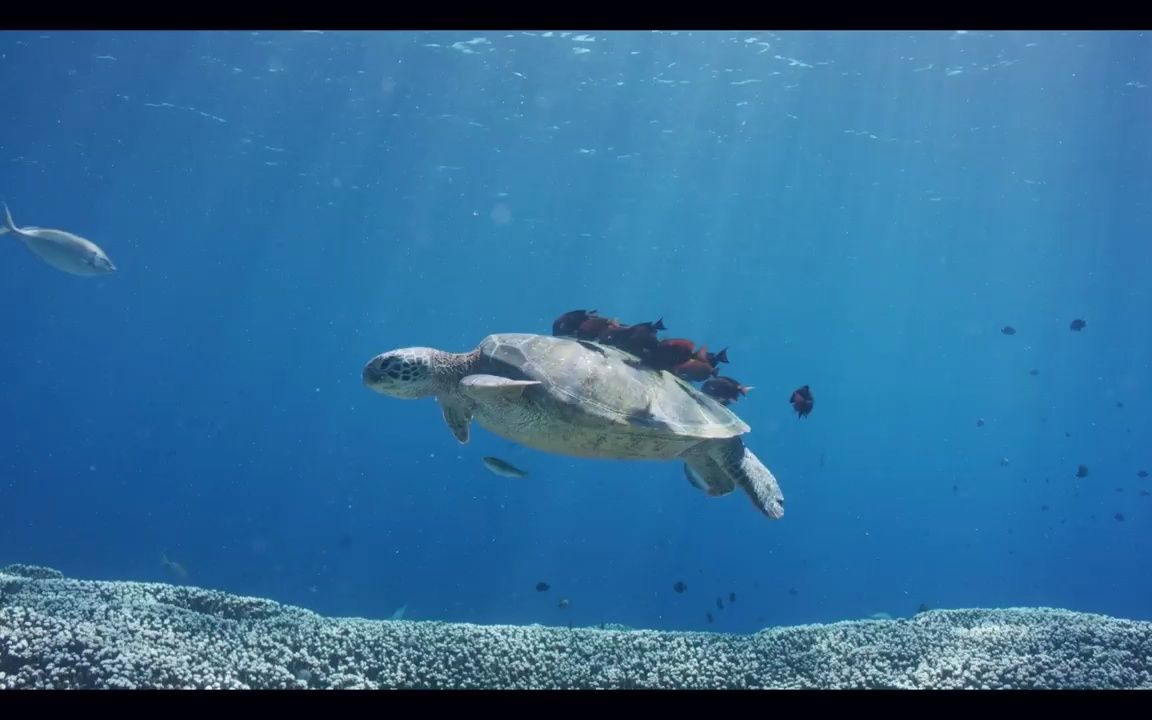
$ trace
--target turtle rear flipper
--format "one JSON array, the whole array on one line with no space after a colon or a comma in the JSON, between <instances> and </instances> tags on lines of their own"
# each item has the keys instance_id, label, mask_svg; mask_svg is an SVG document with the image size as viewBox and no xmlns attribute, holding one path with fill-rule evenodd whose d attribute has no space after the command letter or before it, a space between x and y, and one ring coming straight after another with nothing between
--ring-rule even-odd
<instances>
[{"instance_id":1,"label":"turtle rear flipper","mask_svg":"<svg viewBox=\"0 0 1152 720\"><path fill-rule=\"evenodd\" d=\"M756 507L770 519L781 519L784 513L784 500L777 480L765 465L747 448L738 436L726 439L709 441L701 447L726 475L746 492Z\"/></svg>"}]
</instances>

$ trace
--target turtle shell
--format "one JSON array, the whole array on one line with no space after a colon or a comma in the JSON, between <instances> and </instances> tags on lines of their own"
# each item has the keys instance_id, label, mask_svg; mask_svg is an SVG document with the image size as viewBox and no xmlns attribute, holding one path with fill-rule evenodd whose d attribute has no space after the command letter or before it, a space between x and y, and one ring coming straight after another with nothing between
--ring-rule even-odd
<instances>
[{"instance_id":1,"label":"turtle shell","mask_svg":"<svg viewBox=\"0 0 1152 720\"><path fill-rule=\"evenodd\" d=\"M531 334L493 334L479 344L481 372L513 379L539 381L541 385L528 387L525 396L554 419L601 433L615 429L630 435L638 434L692 443L709 439L722 439L749 432L749 426L728 408L671 373L643 366L638 358L615 347L578 339Z\"/></svg>"}]
</instances>

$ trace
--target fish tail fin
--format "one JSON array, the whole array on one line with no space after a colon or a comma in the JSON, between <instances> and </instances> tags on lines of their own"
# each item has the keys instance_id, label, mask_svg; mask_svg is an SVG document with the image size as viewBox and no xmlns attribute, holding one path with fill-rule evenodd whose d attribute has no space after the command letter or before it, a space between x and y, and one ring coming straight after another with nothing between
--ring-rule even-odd
<instances>
[{"instance_id":1,"label":"fish tail fin","mask_svg":"<svg viewBox=\"0 0 1152 720\"><path fill-rule=\"evenodd\" d=\"M10 232L17 234L18 230L13 221L12 216L6 202L3 203L4 213L4 225L0 227L0 234L4 234Z\"/></svg>"}]
</instances>

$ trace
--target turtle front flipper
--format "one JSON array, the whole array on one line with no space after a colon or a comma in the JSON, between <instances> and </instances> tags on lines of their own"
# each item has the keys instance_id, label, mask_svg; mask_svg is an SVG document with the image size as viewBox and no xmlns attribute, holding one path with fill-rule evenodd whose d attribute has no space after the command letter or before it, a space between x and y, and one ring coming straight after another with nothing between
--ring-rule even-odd
<instances>
[{"instance_id":1,"label":"turtle front flipper","mask_svg":"<svg viewBox=\"0 0 1152 720\"><path fill-rule=\"evenodd\" d=\"M700 447L707 454L727 476L744 490L757 508L771 519L781 519L784 513L784 500L777 480L769 470L744 444L739 436L726 439L710 441Z\"/></svg>"},{"instance_id":2,"label":"turtle front flipper","mask_svg":"<svg viewBox=\"0 0 1152 720\"><path fill-rule=\"evenodd\" d=\"M437 400L441 406L444 419L455 437L462 444L469 442L470 424L473 415L472 402L466 398L458 395L445 395L437 395Z\"/></svg>"},{"instance_id":3,"label":"turtle front flipper","mask_svg":"<svg viewBox=\"0 0 1152 720\"><path fill-rule=\"evenodd\" d=\"M521 381L493 375L474 374L463 377L460 382L461 390L465 395L477 402L506 401L517 401L526 387L543 384L539 381Z\"/></svg>"}]
</instances>

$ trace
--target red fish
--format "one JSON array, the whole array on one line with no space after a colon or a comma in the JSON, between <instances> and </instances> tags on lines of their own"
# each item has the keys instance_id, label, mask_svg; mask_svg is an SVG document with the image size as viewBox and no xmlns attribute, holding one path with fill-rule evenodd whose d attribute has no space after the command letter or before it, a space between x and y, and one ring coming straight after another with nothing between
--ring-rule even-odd
<instances>
[{"instance_id":1,"label":"red fish","mask_svg":"<svg viewBox=\"0 0 1152 720\"><path fill-rule=\"evenodd\" d=\"M605 337L616 329L620 327L619 323L615 319L611 319L600 317L590 317L580 324L575 333L576 337L585 340L594 340L603 341Z\"/></svg>"},{"instance_id":2,"label":"red fish","mask_svg":"<svg viewBox=\"0 0 1152 720\"><path fill-rule=\"evenodd\" d=\"M717 370L708 363L697 358L693 357L687 361L676 366L673 371L677 376L689 381L700 381L705 380L717 374Z\"/></svg>"},{"instance_id":3,"label":"red fish","mask_svg":"<svg viewBox=\"0 0 1152 720\"><path fill-rule=\"evenodd\" d=\"M729 363L726 352L727 348L726 348L717 353L705 353L705 358L710 365L717 367L719 363Z\"/></svg>"},{"instance_id":4,"label":"red fish","mask_svg":"<svg viewBox=\"0 0 1152 720\"><path fill-rule=\"evenodd\" d=\"M566 336L573 335L584 321L597 316L597 311L574 310L565 313L555 320L553 324L553 336Z\"/></svg>"},{"instance_id":5,"label":"red fish","mask_svg":"<svg viewBox=\"0 0 1152 720\"><path fill-rule=\"evenodd\" d=\"M693 341L685 339L666 339L659 342L651 351L647 359L649 365L657 369L670 369L692 358L695 348Z\"/></svg>"},{"instance_id":6,"label":"red fish","mask_svg":"<svg viewBox=\"0 0 1152 720\"><path fill-rule=\"evenodd\" d=\"M629 326L620 325L602 338L604 342L631 353L639 357L644 358L658 346L657 331L666 329L661 320L654 322L647 322Z\"/></svg>"},{"instance_id":7,"label":"red fish","mask_svg":"<svg viewBox=\"0 0 1152 720\"><path fill-rule=\"evenodd\" d=\"M804 418L812 411L814 404L814 400L808 384L792 392L789 400L795 410L800 418Z\"/></svg>"}]
</instances>

